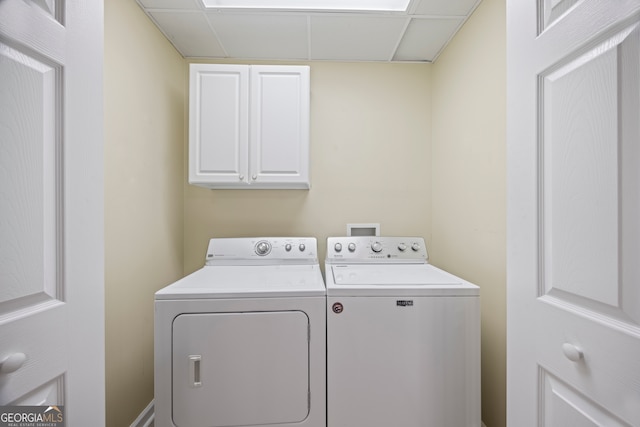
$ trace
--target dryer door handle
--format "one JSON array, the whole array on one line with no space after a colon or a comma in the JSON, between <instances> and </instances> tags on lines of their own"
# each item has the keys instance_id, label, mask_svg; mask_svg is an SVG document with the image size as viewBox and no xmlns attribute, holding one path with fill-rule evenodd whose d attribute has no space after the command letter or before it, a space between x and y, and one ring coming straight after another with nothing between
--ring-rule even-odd
<instances>
[{"instance_id":1,"label":"dryer door handle","mask_svg":"<svg viewBox=\"0 0 640 427\"><path fill-rule=\"evenodd\" d=\"M196 388L202 386L201 375L201 367L202 355L188 355L189 365L189 386Z\"/></svg>"}]
</instances>

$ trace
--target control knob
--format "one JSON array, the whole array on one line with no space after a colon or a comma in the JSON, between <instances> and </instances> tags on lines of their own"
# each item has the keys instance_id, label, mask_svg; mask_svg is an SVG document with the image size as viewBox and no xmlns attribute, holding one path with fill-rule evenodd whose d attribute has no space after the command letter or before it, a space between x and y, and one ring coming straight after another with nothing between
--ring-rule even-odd
<instances>
[{"instance_id":1,"label":"control knob","mask_svg":"<svg viewBox=\"0 0 640 427\"><path fill-rule=\"evenodd\" d=\"M372 251L376 253L378 253L382 251L383 247L381 243L379 242L374 242L371 246Z\"/></svg>"},{"instance_id":2,"label":"control knob","mask_svg":"<svg viewBox=\"0 0 640 427\"><path fill-rule=\"evenodd\" d=\"M269 242L265 241L260 241L256 246L255 250L258 255L261 256L267 255L270 251L271 250L271 246Z\"/></svg>"},{"instance_id":3,"label":"control knob","mask_svg":"<svg viewBox=\"0 0 640 427\"><path fill-rule=\"evenodd\" d=\"M341 252L342 250L342 244L340 243L336 243L334 246L335 251L337 252Z\"/></svg>"},{"instance_id":4,"label":"control knob","mask_svg":"<svg viewBox=\"0 0 640 427\"><path fill-rule=\"evenodd\" d=\"M290 252L292 248L292 245L289 243L288 242L285 246L285 250L288 252Z\"/></svg>"},{"instance_id":5,"label":"control knob","mask_svg":"<svg viewBox=\"0 0 640 427\"><path fill-rule=\"evenodd\" d=\"M304 252L306 248L305 244L301 243L299 246L299 248L300 252Z\"/></svg>"},{"instance_id":6,"label":"control knob","mask_svg":"<svg viewBox=\"0 0 640 427\"><path fill-rule=\"evenodd\" d=\"M350 244L349 242L348 249L350 252L354 252L356 249L356 244L352 242Z\"/></svg>"},{"instance_id":7,"label":"control knob","mask_svg":"<svg viewBox=\"0 0 640 427\"><path fill-rule=\"evenodd\" d=\"M404 252L407 248L406 244L402 243L401 242L398 246L398 250L402 252Z\"/></svg>"},{"instance_id":8,"label":"control knob","mask_svg":"<svg viewBox=\"0 0 640 427\"><path fill-rule=\"evenodd\" d=\"M413 251L417 252L418 251L422 248L421 247L419 243L415 242L414 242L411 247Z\"/></svg>"}]
</instances>

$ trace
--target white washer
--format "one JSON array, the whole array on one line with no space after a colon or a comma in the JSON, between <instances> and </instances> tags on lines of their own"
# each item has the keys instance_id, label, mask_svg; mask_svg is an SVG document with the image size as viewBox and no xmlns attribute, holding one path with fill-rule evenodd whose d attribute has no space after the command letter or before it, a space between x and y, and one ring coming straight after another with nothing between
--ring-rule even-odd
<instances>
[{"instance_id":1,"label":"white washer","mask_svg":"<svg viewBox=\"0 0 640 427\"><path fill-rule=\"evenodd\" d=\"M478 287L429 264L424 239L411 237L335 237L328 239L325 271L327 290L327 419L329 427L480 427L480 308Z\"/></svg>"},{"instance_id":2,"label":"white washer","mask_svg":"<svg viewBox=\"0 0 640 427\"><path fill-rule=\"evenodd\" d=\"M205 267L155 293L155 427L285 426L326 427L326 293L317 258L316 238L237 238L233 239L212 239L208 245Z\"/></svg>"}]
</instances>

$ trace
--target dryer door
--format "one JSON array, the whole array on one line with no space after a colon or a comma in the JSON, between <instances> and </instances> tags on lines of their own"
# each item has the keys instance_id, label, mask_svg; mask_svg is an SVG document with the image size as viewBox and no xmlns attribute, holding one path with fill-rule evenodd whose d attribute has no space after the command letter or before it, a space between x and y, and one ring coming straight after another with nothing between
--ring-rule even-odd
<instances>
[{"instance_id":1,"label":"dryer door","mask_svg":"<svg viewBox=\"0 0 640 427\"><path fill-rule=\"evenodd\" d=\"M300 311L278 311L274 312L216 313L186 314L177 316L173 323L173 374L173 421L177 427L213 427L295 423L303 421L309 414L309 344L308 333L309 321L307 315Z\"/></svg>"}]
</instances>

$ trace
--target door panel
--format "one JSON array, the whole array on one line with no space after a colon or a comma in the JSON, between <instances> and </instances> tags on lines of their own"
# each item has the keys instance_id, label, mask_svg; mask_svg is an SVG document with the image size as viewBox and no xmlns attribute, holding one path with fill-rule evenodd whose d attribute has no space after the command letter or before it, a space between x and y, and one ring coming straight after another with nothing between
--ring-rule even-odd
<instances>
[{"instance_id":1,"label":"door panel","mask_svg":"<svg viewBox=\"0 0 640 427\"><path fill-rule=\"evenodd\" d=\"M633 259L638 252L640 214L637 195L640 190L638 144L640 135L636 126L639 98L640 29L636 23L603 40L585 52L558 65L540 75L541 86L539 104L542 110L540 117L540 174L543 184L540 188L541 220L541 268L544 273L541 294L559 298L588 310L636 324L640 316L637 298L627 298L628 305L622 306L622 295L631 296L637 290L640 279L640 264Z\"/></svg>"},{"instance_id":2,"label":"door panel","mask_svg":"<svg viewBox=\"0 0 640 427\"><path fill-rule=\"evenodd\" d=\"M548 27L558 20L574 6L580 0L538 0L538 5L539 33L543 32Z\"/></svg>"},{"instance_id":3,"label":"door panel","mask_svg":"<svg viewBox=\"0 0 640 427\"><path fill-rule=\"evenodd\" d=\"M295 423L303 421L309 415L309 343L308 336L309 320L306 314L300 311L223 313L185 314L176 317L173 323L173 421L179 427L216 426L235 426Z\"/></svg>"},{"instance_id":4,"label":"door panel","mask_svg":"<svg viewBox=\"0 0 640 427\"><path fill-rule=\"evenodd\" d=\"M3 142L0 148L0 207L3 217L0 227L1 242L0 251L0 315L19 309L27 309L36 303L58 298L60 255L57 250L59 243L57 209L61 204L61 194L59 190L60 152L59 130L61 116L57 114L56 106L60 101L60 68L54 64L49 64L0 42L0 88L3 125L0 129L0 138Z\"/></svg>"},{"instance_id":5,"label":"door panel","mask_svg":"<svg viewBox=\"0 0 640 427\"><path fill-rule=\"evenodd\" d=\"M64 401L63 397L64 389L64 376L59 376L24 395L12 402L14 405L27 406L42 406L46 405L50 402Z\"/></svg>"},{"instance_id":6,"label":"door panel","mask_svg":"<svg viewBox=\"0 0 640 427\"><path fill-rule=\"evenodd\" d=\"M543 426L599 427L597 426L619 427L628 426L592 400L541 368L539 389L543 390L544 395L541 401L544 418Z\"/></svg>"},{"instance_id":7,"label":"door panel","mask_svg":"<svg viewBox=\"0 0 640 427\"><path fill-rule=\"evenodd\" d=\"M508 126L508 265L508 346L508 424L516 426L581 426L602 425L625 426L640 425L640 262L640 126L640 1L616 2L615 7L608 1L539 0L537 4L508 0L507 12Z\"/></svg>"}]
</instances>

